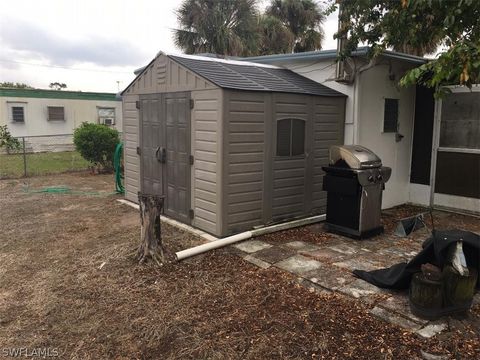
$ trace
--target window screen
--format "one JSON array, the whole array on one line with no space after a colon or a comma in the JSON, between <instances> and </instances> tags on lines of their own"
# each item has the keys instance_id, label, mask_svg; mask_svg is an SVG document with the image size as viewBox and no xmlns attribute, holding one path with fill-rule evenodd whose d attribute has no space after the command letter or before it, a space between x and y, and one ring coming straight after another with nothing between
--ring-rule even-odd
<instances>
[{"instance_id":1,"label":"window screen","mask_svg":"<svg viewBox=\"0 0 480 360\"><path fill-rule=\"evenodd\" d=\"M24 114L24 107L20 106L12 106L11 108L12 114L12 118L13 122L24 122L25 119Z\"/></svg>"},{"instance_id":2,"label":"window screen","mask_svg":"<svg viewBox=\"0 0 480 360\"><path fill-rule=\"evenodd\" d=\"M466 93L452 93L447 95L442 101L440 133L440 146L442 147L472 149L480 149L480 92L471 92Z\"/></svg>"},{"instance_id":3,"label":"window screen","mask_svg":"<svg viewBox=\"0 0 480 360\"><path fill-rule=\"evenodd\" d=\"M48 109L48 120L51 121L61 121L65 120L64 111L64 107L53 106L49 106Z\"/></svg>"},{"instance_id":4,"label":"window screen","mask_svg":"<svg viewBox=\"0 0 480 360\"><path fill-rule=\"evenodd\" d=\"M295 156L304 154L305 144L305 121L300 119L284 119L277 121L277 143L276 156Z\"/></svg>"},{"instance_id":5,"label":"window screen","mask_svg":"<svg viewBox=\"0 0 480 360\"><path fill-rule=\"evenodd\" d=\"M399 100L395 99L385 98L384 115L384 121L383 132L390 133L398 131L398 106Z\"/></svg>"}]
</instances>

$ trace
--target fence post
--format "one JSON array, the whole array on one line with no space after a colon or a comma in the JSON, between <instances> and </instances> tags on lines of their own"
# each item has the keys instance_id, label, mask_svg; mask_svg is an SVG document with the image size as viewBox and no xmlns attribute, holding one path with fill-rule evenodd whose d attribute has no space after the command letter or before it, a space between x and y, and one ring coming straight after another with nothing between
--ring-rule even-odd
<instances>
[{"instance_id":1,"label":"fence post","mask_svg":"<svg viewBox=\"0 0 480 360\"><path fill-rule=\"evenodd\" d=\"M23 155L24 171L24 177L27 177L27 171L26 154L25 137L22 137L23 151Z\"/></svg>"}]
</instances>

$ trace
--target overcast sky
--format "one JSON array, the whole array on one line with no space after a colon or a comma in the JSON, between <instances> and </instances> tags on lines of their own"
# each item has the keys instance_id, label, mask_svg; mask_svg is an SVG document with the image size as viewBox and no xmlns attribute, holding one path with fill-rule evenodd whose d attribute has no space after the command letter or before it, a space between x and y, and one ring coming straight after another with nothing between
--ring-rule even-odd
<instances>
[{"instance_id":1,"label":"overcast sky","mask_svg":"<svg viewBox=\"0 0 480 360\"><path fill-rule=\"evenodd\" d=\"M128 0L15 0L0 8L0 81L23 82L39 88L47 88L51 82L67 83L68 90L97 91L115 92L125 87L134 77L133 70L147 64L160 50L170 53L180 53L173 43L171 29L177 27L175 12L182 0ZM336 47L336 41L332 39L337 26L336 14L332 14L324 24L325 38L323 49L331 49ZM263 0L263 5L269 1Z\"/></svg>"}]
</instances>

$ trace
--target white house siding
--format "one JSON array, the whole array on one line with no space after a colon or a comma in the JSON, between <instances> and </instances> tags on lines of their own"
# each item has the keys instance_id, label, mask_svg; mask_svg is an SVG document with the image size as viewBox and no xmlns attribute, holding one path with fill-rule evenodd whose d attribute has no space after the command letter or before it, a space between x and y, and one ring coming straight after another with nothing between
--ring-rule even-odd
<instances>
[{"instance_id":1,"label":"white house siding","mask_svg":"<svg viewBox=\"0 0 480 360\"><path fill-rule=\"evenodd\" d=\"M398 81L407 69L404 65L393 61L386 64L376 66L360 74L358 78L358 144L363 145L375 152L382 160L383 165L392 168L392 175L386 186L383 196L382 208L387 208L406 203L409 199L410 170L415 100L415 87L403 88L398 86ZM396 133L383 133L384 109L384 98L392 98L399 99L398 121L399 125L399 133L404 136L401 141L396 142ZM394 80L389 80L389 76L394 75Z\"/></svg>"},{"instance_id":2,"label":"white house siding","mask_svg":"<svg viewBox=\"0 0 480 360\"><path fill-rule=\"evenodd\" d=\"M72 134L75 129L83 122L98 123L98 107L102 107L115 108L115 126L120 132L122 128L122 103L119 101L109 101L64 99L38 98L22 97L0 97L0 117L2 125L6 124L13 136L36 136L66 134ZM9 117L9 103L21 103L25 105L25 123L20 123L12 122ZM63 106L65 113L65 121L48 121L48 106Z\"/></svg>"}]
</instances>

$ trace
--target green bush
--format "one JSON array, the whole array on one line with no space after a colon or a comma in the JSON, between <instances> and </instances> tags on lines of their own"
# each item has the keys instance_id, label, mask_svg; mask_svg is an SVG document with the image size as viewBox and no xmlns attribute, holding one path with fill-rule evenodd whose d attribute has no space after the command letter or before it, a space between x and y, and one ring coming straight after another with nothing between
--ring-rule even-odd
<instances>
[{"instance_id":1,"label":"green bush","mask_svg":"<svg viewBox=\"0 0 480 360\"><path fill-rule=\"evenodd\" d=\"M82 157L96 166L100 166L104 169L110 171L113 169L113 158L116 145L120 142L118 131L110 128L104 125L83 122L74 132L74 142L76 149L81 155Z\"/></svg>"},{"instance_id":2,"label":"green bush","mask_svg":"<svg viewBox=\"0 0 480 360\"><path fill-rule=\"evenodd\" d=\"M21 146L21 145L18 139L14 138L9 131L6 124L2 126L0 126L0 149L4 147L5 147L8 153L13 152L20 150Z\"/></svg>"}]
</instances>

